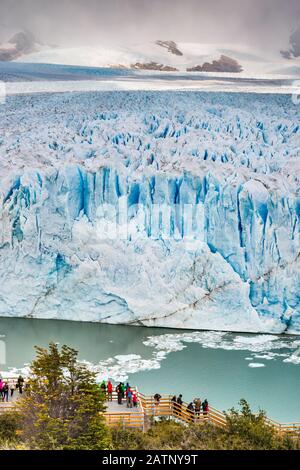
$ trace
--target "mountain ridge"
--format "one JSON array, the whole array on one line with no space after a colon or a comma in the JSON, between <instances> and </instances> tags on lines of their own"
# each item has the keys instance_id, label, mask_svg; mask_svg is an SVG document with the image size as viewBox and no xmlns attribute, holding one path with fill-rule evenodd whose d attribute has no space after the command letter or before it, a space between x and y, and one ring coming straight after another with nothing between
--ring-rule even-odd
<instances>
[{"instance_id":1,"label":"mountain ridge","mask_svg":"<svg viewBox=\"0 0 300 470\"><path fill-rule=\"evenodd\" d=\"M178 42L168 39L159 39L151 42L141 43L101 43L92 45L67 47L46 45L39 41L32 32L25 30L10 29L0 24L0 61L10 61L64 65L128 69L147 71L180 72L202 72L242 74L248 77L252 76L285 75L299 76L300 60L295 51L295 41L292 35L290 43L294 46L292 54L291 50L267 52L239 44L226 44Z\"/></svg>"}]
</instances>

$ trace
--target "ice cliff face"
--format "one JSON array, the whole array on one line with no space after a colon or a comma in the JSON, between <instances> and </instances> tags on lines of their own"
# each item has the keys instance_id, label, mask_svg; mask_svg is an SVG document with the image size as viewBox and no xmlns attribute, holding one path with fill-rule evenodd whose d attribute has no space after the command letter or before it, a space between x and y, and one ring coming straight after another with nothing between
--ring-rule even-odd
<instances>
[{"instance_id":1,"label":"ice cliff face","mask_svg":"<svg viewBox=\"0 0 300 470\"><path fill-rule=\"evenodd\" d=\"M299 191L299 148L300 140L299 111L288 96L184 93L120 93L111 93L10 97L0 111L3 136L0 140L0 315L80 320L155 326L243 331L300 332Z\"/></svg>"}]
</instances>

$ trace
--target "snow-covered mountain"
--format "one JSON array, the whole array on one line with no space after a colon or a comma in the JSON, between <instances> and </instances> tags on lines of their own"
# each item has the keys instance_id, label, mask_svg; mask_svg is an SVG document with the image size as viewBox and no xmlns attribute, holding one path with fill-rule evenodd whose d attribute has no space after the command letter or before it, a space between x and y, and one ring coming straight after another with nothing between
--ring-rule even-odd
<instances>
[{"instance_id":1,"label":"snow-covered mountain","mask_svg":"<svg viewBox=\"0 0 300 470\"><path fill-rule=\"evenodd\" d=\"M194 43L180 42L159 39L155 41L143 43L128 43L122 40L122 44L102 42L90 46L62 47L43 44L29 31L14 29L0 25L0 61L14 61L34 63L54 64L96 67L133 69L151 71L176 72L196 72L227 73L250 77L255 76L266 76L270 74L293 75L300 75L300 59L297 53L297 31L291 38L290 49L285 51L276 51L272 53L237 44Z\"/></svg>"},{"instance_id":2,"label":"snow-covered mountain","mask_svg":"<svg viewBox=\"0 0 300 470\"><path fill-rule=\"evenodd\" d=\"M96 67L130 68L143 70L213 72L218 73L223 72L249 76L266 75L274 72L284 74L286 68L291 67L291 62L284 58L279 51L266 55L263 51L239 45L187 43L159 40L153 42L137 44L102 44L94 46L63 48L44 48L43 50L22 56L19 60L28 62L87 66ZM298 64L297 60L294 65Z\"/></svg>"}]
</instances>

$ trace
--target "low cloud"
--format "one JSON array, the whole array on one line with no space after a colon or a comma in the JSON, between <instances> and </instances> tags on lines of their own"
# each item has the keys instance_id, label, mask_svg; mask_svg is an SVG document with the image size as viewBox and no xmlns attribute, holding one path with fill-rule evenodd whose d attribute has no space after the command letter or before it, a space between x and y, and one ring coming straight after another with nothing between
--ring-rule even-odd
<instances>
[{"instance_id":1,"label":"low cloud","mask_svg":"<svg viewBox=\"0 0 300 470\"><path fill-rule=\"evenodd\" d=\"M275 48L284 50L287 46L291 31L296 30L300 23L300 2L296 0L213 0L150 0L80 0L21 0L0 0L0 22L11 27L29 29L45 42L66 45L93 44L101 42L141 42L159 39L173 39L177 41L215 43L238 43L270 49ZM299 55L299 32L294 47L295 54Z\"/></svg>"}]
</instances>

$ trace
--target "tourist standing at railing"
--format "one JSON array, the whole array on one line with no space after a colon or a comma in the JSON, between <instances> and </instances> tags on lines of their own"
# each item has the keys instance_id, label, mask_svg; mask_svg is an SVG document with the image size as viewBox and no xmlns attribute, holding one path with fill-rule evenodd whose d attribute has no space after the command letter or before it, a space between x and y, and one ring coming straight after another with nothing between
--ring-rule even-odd
<instances>
[{"instance_id":1,"label":"tourist standing at railing","mask_svg":"<svg viewBox=\"0 0 300 470\"><path fill-rule=\"evenodd\" d=\"M187 407L187 410L189 422L194 422L195 416L195 412L194 403L192 402L190 402Z\"/></svg>"},{"instance_id":2,"label":"tourist standing at railing","mask_svg":"<svg viewBox=\"0 0 300 470\"><path fill-rule=\"evenodd\" d=\"M177 399L177 404L176 409L179 415L181 415L183 402L182 398L182 394L180 394Z\"/></svg>"},{"instance_id":3,"label":"tourist standing at railing","mask_svg":"<svg viewBox=\"0 0 300 470\"><path fill-rule=\"evenodd\" d=\"M175 412L177 404L177 399L176 395L174 395L171 400L172 409L173 413Z\"/></svg>"},{"instance_id":4,"label":"tourist standing at railing","mask_svg":"<svg viewBox=\"0 0 300 470\"><path fill-rule=\"evenodd\" d=\"M0 395L3 401L3 391L4 383L1 377L0 382Z\"/></svg>"},{"instance_id":5,"label":"tourist standing at railing","mask_svg":"<svg viewBox=\"0 0 300 470\"><path fill-rule=\"evenodd\" d=\"M201 417L200 416L201 410L201 402L200 398L196 398L195 400L194 398L194 406L196 417L197 418Z\"/></svg>"},{"instance_id":6,"label":"tourist standing at railing","mask_svg":"<svg viewBox=\"0 0 300 470\"><path fill-rule=\"evenodd\" d=\"M106 394L106 382L103 380L100 386L103 393Z\"/></svg>"},{"instance_id":7,"label":"tourist standing at railing","mask_svg":"<svg viewBox=\"0 0 300 470\"><path fill-rule=\"evenodd\" d=\"M132 397L133 406L136 407L138 406L138 402L137 395L135 392L133 392Z\"/></svg>"},{"instance_id":8,"label":"tourist standing at railing","mask_svg":"<svg viewBox=\"0 0 300 470\"><path fill-rule=\"evenodd\" d=\"M130 387L126 390L127 402L127 406L128 408L132 408L133 404L133 395Z\"/></svg>"},{"instance_id":9,"label":"tourist standing at railing","mask_svg":"<svg viewBox=\"0 0 300 470\"><path fill-rule=\"evenodd\" d=\"M154 398L154 401L156 405L159 405L160 404L161 396L159 393L156 393L153 398Z\"/></svg>"},{"instance_id":10,"label":"tourist standing at railing","mask_svg":"<svg viewBox=\"0 0 300 470\"><path fill-rule=\"evenodd\" d=\"M161 395L158 393L156 393L153 397L154 403L153 410L153 414L155 415L157 414L159 403L160 405Z\"/></svg>"},{"instance_id":11,"label":"tourist standing at railing","mask_svg":"<svg viewBox=\"0 0 300 470\"><path fill-rule=\"evenodd\" d=\"M107 391L108 401L112 401L113 386L111 381L109 380L107 384Z\"/></svg>"},{"instance_id":12,"label":"tourist standing at railing","mask_svg":"<svg viewBox=\"0 0 300 470\"><path fill-rule=\"evenodd\" d=\"M203 413L204 417L207 417L209 412L209 405L207 399L205 399L202 405Z\"/></svg>"},{"instance_id":13,"label":"tourist standing at railing","mask_svg":"<svg viewBox=\"0 0 300 470\"><path fill-rule=\"evenodd\" d=\"M3 393L3 397L2 400L8 402L9 391L9 387L7 382L5 382L3 387L2 389Z\"/></svg>"},{"instance_id":14,"label":"tourist standing at railing","mask_svg":"<svg viewBox=\"0 0 300 470\"><path fill-rule=\"evenodd\" d=\"M23 393L24 379L21 375L18 378L16 386L20 394L22 394Z\"/></svg>"},{"instance_id":15,"label":"tourist standing at railing","mask_svg":"<svg viewBox=\"0 0 300 470\"><path fill-rule=\"evenodd\" d=\"M180 394L177 399L177 405L178 403L181 407L182 403L183 405L182 394Z\"/></svg>"},{"instance_id":16,"label":"tourist standing at railing","mask_svg":"<svg viewBox=\"0 0 300 470\"><path fill-rule=\"evenodd\" d=\"M15 382L12 378L9 382L10 397L13 398L13 397L15 390L16 387Z\"/></svg>"},{"instance_id":17,"label":"tourist standing at railing","mask_svg":"<svg viewBox=\"0 0 300 470\"><path fill-rule=\"evenodd\" d=\"M117 387L116 386L116 391L118 399L118 404L122 405L123 391L122 384L121 381Z\"/></svg>"}]
</instances>

